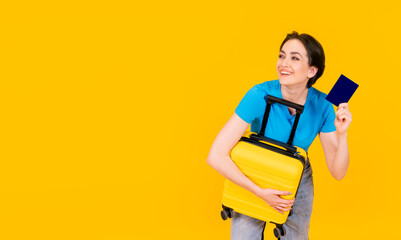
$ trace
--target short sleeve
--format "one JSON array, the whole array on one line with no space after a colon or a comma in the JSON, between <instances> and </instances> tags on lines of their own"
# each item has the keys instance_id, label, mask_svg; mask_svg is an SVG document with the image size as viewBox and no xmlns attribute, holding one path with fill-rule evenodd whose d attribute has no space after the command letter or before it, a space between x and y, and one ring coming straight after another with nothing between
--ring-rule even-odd
<instances>
[{"instance_id":1,"label":"short sleeve","mask_svg":"<svg viewBox=\"0 0 401 240\"><path fill-rule=\"evenodd\" d=\"M235 113L243 120L248 123L251 123L254 119L259 117L261 113L263 113L266 106L266 105L263 92L259 89L257 85L256 85L248 91L239 104L235 110Z\"/></svg>"},{"instance_id":2,"label":"short sleeve","mask_svg":"<svg viewBox=\"0 0 401 240\"><path fill-rule=\"evenodd\" d=\"M334 109L331 103L327 102L324 113L323 112L324 119L322 127L320 131L324 133L336 131L335 125L334 124L335 118L336 118Z\"/></svg>"}]
</instances>

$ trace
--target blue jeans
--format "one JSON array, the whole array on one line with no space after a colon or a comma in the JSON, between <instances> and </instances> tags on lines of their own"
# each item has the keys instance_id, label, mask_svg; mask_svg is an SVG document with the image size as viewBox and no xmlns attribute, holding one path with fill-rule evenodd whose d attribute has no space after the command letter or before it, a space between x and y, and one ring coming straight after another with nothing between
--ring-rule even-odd
<instances>
[{"instance_id":1,"label":"blue jeans","mask_svg":"<svg viewBox=\"0 0 401 240\"><path fill-rule=\"evenodd\" d=\"M307 161L299 189L292 210L293 211L292 215L288 217L284 225L287 234L279 239L283 240L308 240L309 226L312 211L313 199L314 195L313 188L313 184L312 169L308 159ZM231 240L260 240L262 236L265 224L265 221L258 220L236 212L231 219Z\"/></svg>"}]
</instances>

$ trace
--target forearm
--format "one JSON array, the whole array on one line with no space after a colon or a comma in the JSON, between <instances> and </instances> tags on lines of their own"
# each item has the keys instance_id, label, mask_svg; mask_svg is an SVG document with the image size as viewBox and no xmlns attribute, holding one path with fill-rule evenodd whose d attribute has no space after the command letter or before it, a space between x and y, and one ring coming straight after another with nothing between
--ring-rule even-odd
<instances>
[{"instance_id":1,"label":"forearm","mask_svg":"<svg viewBox=\"0 0 401 240\"><path fill-rule=\"evenodd\" d=\"M261 190L262 189L258 186L247 177L241 171L235 164L231 159L229 156L223 156L221 157L209 157L208 160L208 164L210 165L223 176L227 179L234 183L258 196Z\"/></svg>"},{"instance_id":2,"label":"forearm","mask_svg":"<svg viewBox=\"0 0 401 240\"><path fill-rule=\"evenodd\" d=\"M349 164L349 154L347 137L347 133L340 135L340 133L337 137L338 146L334 156L332 160L328 163L330 163L328 167L333 177L337 179L337 180L341 180L345 175L347 171Z\"/></svg>"}]
</instances>

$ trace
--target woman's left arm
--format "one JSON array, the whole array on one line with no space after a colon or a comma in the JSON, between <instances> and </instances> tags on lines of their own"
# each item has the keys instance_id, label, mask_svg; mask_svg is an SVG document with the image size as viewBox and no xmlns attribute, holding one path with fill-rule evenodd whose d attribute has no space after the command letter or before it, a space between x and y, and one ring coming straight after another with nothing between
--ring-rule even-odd
<instances>
[{"instance_id":1,"label":"woman's left arm","mask_svg":"<svg viewBox=\"0 0 401 240\"><path fill-rule=\"evenodd\" d=\"M336 114L336 118L334 123L336 128L335 132L324 133L322 132L319 134L321 143L323 148L328 168L332 176L338 180L341 180L345 175L347 171L349 163L349 155L347 139L347 130L352 120L352 116L349 110L348 103L343 103L338 106Z\"/></svg>"}]
</instances>

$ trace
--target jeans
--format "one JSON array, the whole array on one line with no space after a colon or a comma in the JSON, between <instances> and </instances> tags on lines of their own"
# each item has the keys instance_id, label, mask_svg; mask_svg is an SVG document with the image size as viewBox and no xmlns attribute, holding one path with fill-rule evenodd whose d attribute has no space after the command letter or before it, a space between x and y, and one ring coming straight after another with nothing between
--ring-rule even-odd
<instances>
[{"instance_id":1,"label":"jeans","mask_svg":"<svg viewBox=\"0 0 401 240\"><path fill-rule=\"evenodd\" d=\"M308 240L309 226L312 211L313 199L314 195L313 188L313 184L312 169L308 159L304 170L301 182L292 210L293 211L292 215L288 217L284 225L287 234L279 239L283 240ZM261 240L265 224L265 221L258 220L236 212L231 219L231 240Z\"/></svg>"}]
</instances>

